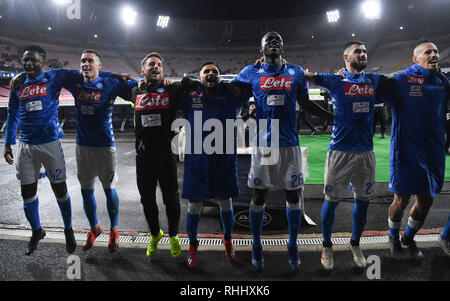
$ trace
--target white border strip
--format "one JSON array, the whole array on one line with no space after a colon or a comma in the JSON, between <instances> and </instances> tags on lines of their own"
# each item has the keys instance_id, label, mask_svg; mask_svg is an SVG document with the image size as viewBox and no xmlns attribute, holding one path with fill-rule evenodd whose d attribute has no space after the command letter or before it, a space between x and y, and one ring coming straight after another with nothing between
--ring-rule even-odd
<instances>
[{"instance_id":1,"label":"white border strip","mask_svg":"<svg viewBox=\"0 0 450 301\"><path fill-rule=\"evenodd\" d=\"M148 244L149 240L148 236L119 235L119 242L127 243ZM31 237L32 230L10 229L0 229L0 235L5 235L27 237ZM378 236L362 237L359 244L379 244L388 243L388 235L384 236ZM288 239L262 239L262 244L265 246L284 246L288 244ZM425 235L416 235L415 240L419 242L434 242L438 240L439 234L427 234ZM299 245L322 245L322 238L302 238L297 240ZM199 238L199 244L204 245L217 246L222 245L222 240L219 238ZM61 240L65 240L64 232L50 231L46 231L46 238ZM243 239L236 238L232 239L234 246L252 246L252 239ZM332 238L333 245L345 245L349 243L350 237L345 238ZM87 237L87 233L75 233L75 239L78 241L85 241ZM102 234L95 240L99 242L109 242L109 235ZM160 242L160 244L167 245L171 244L168 237L163 237ZM185 245L189 245L189 239L183 236L180 240L180 244Z\"/></svg>"}]
</instances>

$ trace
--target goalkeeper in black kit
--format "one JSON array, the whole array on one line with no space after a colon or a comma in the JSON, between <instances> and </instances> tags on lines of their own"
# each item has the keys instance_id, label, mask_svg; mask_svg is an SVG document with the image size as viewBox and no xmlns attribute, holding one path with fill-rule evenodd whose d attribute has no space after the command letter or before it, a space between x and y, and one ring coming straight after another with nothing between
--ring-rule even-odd
<instances>
[{"instance_id":1,"label":"goalkeeper in black kit","mask_svg":"<svg viewBox=\"0 0 450 301\"><path fill-rule=\"evenodd\" d=\"M138 88L134 88L131 99L135 104L136 165L137 183L146 219L150 229L151 234L146 254L149 257L155 254L159 242L164 234L159 224L158 213L159 212L156 200L156 190L158 181L160 186L168 220L170 247L171 255L177 259L181 254L181 248L177 234L180 216L180 206L178 190L176 160L171 148L171 142L175 134L171 129L171 125L176 117L176 100L181 90L177 84L163 85L171 82L163 81L163 58L158 52L150 52L141 62L141 72L144 77Z\"/></svg>"}]
</instances>

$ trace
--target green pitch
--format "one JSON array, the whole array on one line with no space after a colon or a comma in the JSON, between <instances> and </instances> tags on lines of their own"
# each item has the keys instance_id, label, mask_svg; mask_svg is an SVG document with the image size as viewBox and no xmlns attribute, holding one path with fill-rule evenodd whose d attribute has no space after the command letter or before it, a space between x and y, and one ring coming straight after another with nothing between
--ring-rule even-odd
<instances>
[{"instance_id":1,"label":"green pitch","mask_svg":"<svg viewBox=\"0 0 450 301\"><path fill-rule=\"evenodd\" d=\"M308 147L307 160L309 177L306 179L305 184L323 184L324 166L329 143L330 135L299 135L300 145L303 147ZM386 136L385 140L381 138L380 134L376 134L373 140L374 144L374 151L376 158L376 182L381 183L389 183L389 160L390 136ZM450 157L447 155L446 160L445 181L450 181Z\"/></svg>"}]
</instances>

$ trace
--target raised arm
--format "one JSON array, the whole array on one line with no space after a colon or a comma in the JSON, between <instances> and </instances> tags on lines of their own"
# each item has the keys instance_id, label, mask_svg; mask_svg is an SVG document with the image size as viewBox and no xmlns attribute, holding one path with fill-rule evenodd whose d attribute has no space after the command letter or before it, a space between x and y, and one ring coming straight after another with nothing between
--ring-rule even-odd
<instances>
[{"instance_id":1,"label":"raised arm","mask_svg":"<svg viewBox=\"0 0 450 301\"><path fill-rule=\"evenodd\" d=\"M314 115L319 117L325 120L329 120L330 121L334 119L334 114L322 108L321 106L310 100L308 95L304 96L297 96L297 101L303 110L307 111Z\"/></svg>"},{"instance_id":2,"label":"raised arm","mask_svg":"<svg viewBox=\"0 0 450 301\"><path fill-rule=\"evenodd\" d=\"M5 137L4 158L9 165L14 163L12 150L11 145L16 143L16 139L18 123L19 122L18 113L19 102L16 96L16 92L10 91L10 95L8 107L8 113L6 129Z\"/></svg>"}]
</instances>

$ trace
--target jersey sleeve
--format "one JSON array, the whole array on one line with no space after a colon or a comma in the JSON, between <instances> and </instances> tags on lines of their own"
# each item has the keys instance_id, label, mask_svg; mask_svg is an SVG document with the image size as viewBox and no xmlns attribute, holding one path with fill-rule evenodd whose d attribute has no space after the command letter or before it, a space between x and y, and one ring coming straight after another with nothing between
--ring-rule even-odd
<instances>
[{"instance_id":1,"label":"jersey sleeve","mask_svg":"<svg viewBox=\"0 0 450 301\"><path fill-rule=\"evenodd\" d=\"M305 74L302 68L300 66L299 71L298 73L297 71L297 79L298 85L297 96L305 96L309 95L308 93L308 89L306 85L306 79Z\"/></svg>"},{"instance_id":2,"label":"jersey sleeve","mask_svg":"<svg viewBox=\"0 0 450 301\"><path fill-rule=\"evenodd\" d=\"M135 80L128 80L125 82L121 81L123 80L116 79L114 79L118 81L117 86L117 95L123 99L125 100L129 100L131 97L132 92L131 94L133 88L138 86L138 82Z\"/></svg>"},{"instance_id":3,"label":"jersey sleeve","mask_svg":"<svg viewBox=\"0 0 450 301\"><path fill-rule=\"evenodd\" d=\"M232 81L233 82L241 82L249 84L251 83L251 71L252 65L248 65L250 66L246 66Z\"/></svg>"},{"instance_id":4,"label":"jersey sleeve","mask_svg":"<svg viewBox=\"0 0 450 301\"><path fill-rule=\"evenodd\" d=\"M219 85L219 89L220 91L220 86L223 85L223 89L226 90L226 94L227 98L233 101L233 103L237 108L241 106L248 101L252 93L251 85L238 81L234 82L228 83L220 83ZM232 90L230 90L234 87L240 89L240 94L238 97L234 97L233 94Z\"/></svg>"},{"instance_id":5,"label":"jersey sleeve","mask_svg":"<svg viewBox=\"0 0 450 301\"><path fill-rule=\"evenodd\" d=\"M178 83L172 83L172 84L168 86L169 93L171 98L171 102L173 99L174 107L175 111L183 110L183 105L185 101L185 95L182 85L181 87L181 83L177 82Z\"/></svg>"},{"instance_id":6,"label":"jersey sleeve","mask_svg":"<svg viewBox=\"0 0 450 301\"><path fill-rule=\"evenodd\" d=\"M57 73L57 76L62 78L63 79L62 83L62 87L70 91L72 91L75 84L80 83L83 81L82 74L81 76L80 70L76 69L56 69Z\"/></svg>"},{"instance_id":7,"label":"jersey sleeve","mask_svg":"<svg viewBox=\"0 0 450 301\"><path fill-rule=\"evenodd\" d=\"M18 113L19 104L19 100L16 96L16 94L11 91L10 94L7 113L7 120L5 136L5 140L4 144L7 145L11 145L16 144L16 140L17 130L19 120Z\"/></svg>"},{"instance_id":8,"label":"jersey sleeve","mask_svg":"<svg viewBox=\"0 0 450 301\"><path fill-rule=\"evenodd\" d=\"M382 84L382 88L381 91L382 95L386 102L390 103L392 105L396 104L396 100L401 98L398 88L403 80L405 76L404 73L400 73L391 78L386 79ZM378 91L375 92L379 93Z\"/></svg>"},{"instance_id":9,"label":"jersey sleeve","mask_svg":"<svg viewBox=\"0 0 450 301\"><path fill-rule=\"evenodd\" d=\"M388 97L391 90L392 92L392 88L391 86L392 84L387 77L383 75L379 75L378 79L377 80L377 84L375 92L375 103L383 103L388 101Z\"/></svg>"},{"instance_id":10,"label":"jersey sleeve","mask_svg":"<svg viewBox=\"0 0 450 301\"><path fill-rule=\"evenodd\" d=\"M314 83L327 89L333 91L337 89L338 85L338 84L342 78L342 76L331 74L321 73L317 73L314 77Z\"/></svg>"}]
</instances>

